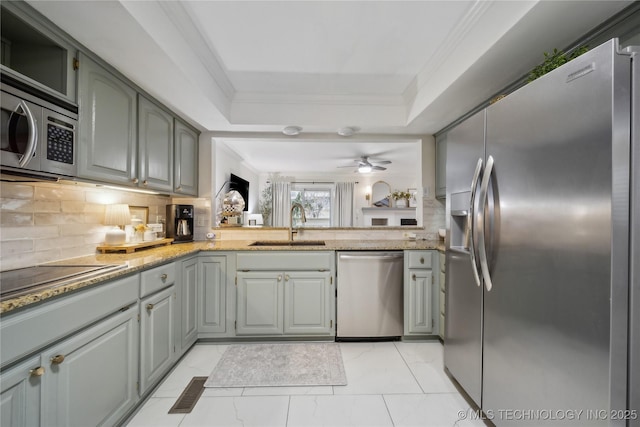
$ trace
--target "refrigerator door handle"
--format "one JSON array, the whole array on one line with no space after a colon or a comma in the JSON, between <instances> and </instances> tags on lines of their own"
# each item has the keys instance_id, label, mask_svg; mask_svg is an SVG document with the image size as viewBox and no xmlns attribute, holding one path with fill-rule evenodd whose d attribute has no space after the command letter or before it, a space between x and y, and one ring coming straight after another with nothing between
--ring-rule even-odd
<instances>
[{"instance_id":1,"label":"refrigerator door handle","mask_svg":"<svg viewBox=\"0 0 640 427\"><path fill-rule=\"evenodd\" d=\"M492 283L490 275L486 251L485 234L485 209L487 201L489 184L494 164L494 160L492 156L489 156L487 160L485 171L481 182L479 198L478 231L478 240L480 264L483 278L485 283L486 290L491 291L492 287Z\"/></svg>"},{"instance_id":2,"label":"refrigerator door handle","mask_svg":"<svg viewBox=\"0 0 640 427\"><path fill-rule=\"evenodd\" d=\"M478 183L482 169L483 159L479 158L476 166L471 185L470 205L469 207L466 228L465 232L469 250L470 257L473 268L473 276L478 287L481 287L481 283L478 271L478 264L475 255L475 248L474 235L475 229L474 224L475 210L474 212L475 201Z\"/></svg>"}]
</instances>

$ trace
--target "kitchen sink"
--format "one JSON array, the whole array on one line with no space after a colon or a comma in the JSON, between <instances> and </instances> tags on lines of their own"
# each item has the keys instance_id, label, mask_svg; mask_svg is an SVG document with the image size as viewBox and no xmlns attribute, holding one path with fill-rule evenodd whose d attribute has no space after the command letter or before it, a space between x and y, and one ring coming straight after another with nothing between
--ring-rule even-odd
<instances>
[{"instance_id":1,"label":"kitchen sink","mask_svg":"<svg viewBox=\"0 0 640 427\"><path fill-rule=\"evenodd\" d=\"M278 240L276 241L256 241L248 245L251 246L294 246L292 247L299 246L325 246L325 241L316 241L312 240L304 241L305 240L297 241L286 241Z\"/></svg>"}]
</instances>

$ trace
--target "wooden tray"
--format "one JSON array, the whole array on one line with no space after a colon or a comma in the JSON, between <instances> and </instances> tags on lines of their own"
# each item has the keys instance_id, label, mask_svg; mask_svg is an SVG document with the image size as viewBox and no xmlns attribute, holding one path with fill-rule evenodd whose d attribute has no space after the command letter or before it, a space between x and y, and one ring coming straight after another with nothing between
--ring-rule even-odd
<instances>
[{"instance_id":1,"label":"wooden tray","mask_svg":"<svg viewBox=\"0 0 640 427\"><path fill-rule=\"evenodd\" d=\"M158 246L168 245L172 243L174 239L172 238L165 238L152 241L147 241L135 243L131 243L120 245L101 245L96 248L103 253L110 252L121 252L123 251L128 254L132 253L140 249L143 249Z\"/></svg>"}]
</instances>

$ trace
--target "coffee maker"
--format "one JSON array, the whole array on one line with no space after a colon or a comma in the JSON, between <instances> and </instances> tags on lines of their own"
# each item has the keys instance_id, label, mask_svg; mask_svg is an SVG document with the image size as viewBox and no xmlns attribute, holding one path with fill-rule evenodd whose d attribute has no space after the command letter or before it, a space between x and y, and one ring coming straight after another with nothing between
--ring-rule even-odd
<instances>
[{"instance_id":1,"label":"coffee maker","mask_svg":"<svg viewBox=\"0 0 640 427\"><path fill-rule=\"evenodd\" d=\"M175 243L189 242L193 241L194 219L194 209L193 205L184 205L172 204L170 205L166 205L166 225L167 227L166 234L168 238L173 238Z\"/></svg>"}]
</instances>

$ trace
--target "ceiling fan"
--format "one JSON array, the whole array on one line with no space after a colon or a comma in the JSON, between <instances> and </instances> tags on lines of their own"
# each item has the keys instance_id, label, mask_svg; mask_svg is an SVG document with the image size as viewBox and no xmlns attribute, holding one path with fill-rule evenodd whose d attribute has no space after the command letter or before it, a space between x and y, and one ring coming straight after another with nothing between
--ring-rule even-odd
<instances>
[{"instance_id":1,"label":"ceiling fan","mask_svg":"<svg viewBox=\"0 0 640 427\"><path fill-rule=\"evenodd\" d=\"M368 173L374 171L382 171L388 169L379 165L386 164L391 164L391 161L387 160L376 161L372 163L369 159L369 156L363 156L359 159L356 159L353 161L357 163L355 172L364 173ZM354 167L351 165L347 166L338 166L338 168Z\"/></svg>"}]
</instances>

